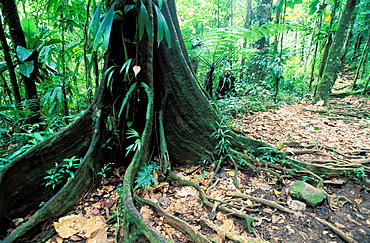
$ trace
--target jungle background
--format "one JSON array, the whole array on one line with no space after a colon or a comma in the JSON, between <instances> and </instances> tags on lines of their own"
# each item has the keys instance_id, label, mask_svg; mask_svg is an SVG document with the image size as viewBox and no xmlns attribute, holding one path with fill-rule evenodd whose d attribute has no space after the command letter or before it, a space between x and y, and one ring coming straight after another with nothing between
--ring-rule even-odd
<instances>
[{"instance_id":1,"label":"jungle background","mask_svg":"<svg viewBox=\"0 0 370 243\"><path fill-rule=\"evenodd\" d=\"M161 177L161 154L150 156L150 161L138 167L132 186L137 195L135 206L147 222L169 241L182 242L369 242L370 226L369 182L370 127L369 72L370 6L369 1L244 0L176 1L177 14L183 42L171 43L169 23L161 14L163 1L156 1L151 12L146 1L44 0L2 0L0 22L1 55L0 70L1 85L0 96L0 183L4 180L6 172L13 162L28 156L29 150L49 141L67 126L72 127L99 97L99 85L108 87L111 93L115 93L114 68L118 67L127 83L149 69L126 56L120 65L113 61L108 66L107 55L115 51L131 55L130 51L114 50L114 45L130 38L116 33L113 22L137 8L137 38L134 42L151 43L144 38L150 33L151 14L156 16L156 42L153 48L168 44L170 49L183 44L187 52L191 70L209 103L218 110L221 120L214 120L215 128L206 139L212 140L215 153L210 156L208 150L191 163L181 163L178 155L172 171L182 180L193 182L175 186ZM51 217L35 232L22 233L23 242L108 242L145 240L138 236L129 238L122 226L126 215L122 205L122 183L128 163L143 146L140 128L130 123L136 119L127 114L124 133L115 126L114 116L107 116L104 126L109 132L101 147L112 152L97 170L90 189L65 217ZM42 186L53 192L61 189L65 181L74 180L83 157L70 147L70 152L53 158L52 166L38 170L43 180ZM245 156L254 158L250 163L235 161L230 149L234 129L247 137L268 143L284 155L308 165L305 170L286 168L279 153L269 153L261 143L262 153L246 149L239 151ZM304 206L292 199L288 189L296 179L307 182L326 192L328 200L318 206ZM15 229L31 219L35 209L25 215L3 220L0 235L4 242L12 242ZM6 209L19 206L12 206L2 193L1 216ZM129 85L123 90L130 95L136 87ZM123 105L116 110L119 115L128 111ZM83 140L76 130L76 144ZM146 107L138 102L135 109L142 110ZM118 147L123 148L119 157L114 150ZM40 199L36 208L47 202ZM124 137L124 143L120 144L119 136ZM23 204L27 204L27 198L22 198ZM135 99L147 100L139 95ZM114 106L117 99L109 102ZM151 243L157 241L147 237Z\"/></svg>"}]
</instances>

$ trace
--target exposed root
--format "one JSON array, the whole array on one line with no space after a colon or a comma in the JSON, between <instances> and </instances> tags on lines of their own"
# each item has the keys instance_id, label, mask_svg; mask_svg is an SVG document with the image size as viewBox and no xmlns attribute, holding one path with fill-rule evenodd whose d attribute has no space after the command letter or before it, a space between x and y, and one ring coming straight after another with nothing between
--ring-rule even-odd
<instances>
[{"instance_id":1,"label":"exposed root","mask_svg":"<svg viewBox=\"0 0 370 243\"><path fill-rule=\"evenodd\" d=\"M264 199L258 198L241 193L233 192L227 192L226 195L245 199L249 199L271 207L287 213L296 215L301 217L305 217L306 215L302 213L299 213L295 211L291 210L272 201ZM356 241L349 236L344 232L337 227L333 225L325 220L319 218L312 214L307 214L319 222L327 227L335 233L342 239L346 242L351 243L357 243L357 241Z\"/></svg>"},{"instance_id":2,"label":"exposed root","mask_svg":"<svg viewBox=\"0 0 370 243\"><path fill-rule=\"evenodd\" d=\"M245 199L249 199L256 202L263 204L287 213L294 214L298 215L299 214L295 211L289 209L281 205L276 203L276 202L260 198L258 198L241 193L230 191L226 192L226 195L229 196L237 197Z\"/></svg>"},{"instance_id":3,"label":"exposed root","mask_svg":"<svg viewBox=\"0 0 370 243\"><path fill-rule=\"evenodd\" d=\"M336 227L330 223L325 220L319 218L312 214L309 215L319 222L327 227L335 233L344 241L348 243L357 243L357 241L355 240L337 227Z\"/></svg>"},{"instance_id":4,"label":"exposed root","mask_svg":"<svg viewBox=\"0 0 370 243\"><path fill-rule=\"evenodd\" d=\"M142 198L137 195L135 195L135 199L142 203L146 204L152 207L156 210L158 214L162 215L167 221L167 223L171 225L171 226L187 235L195 242L203 243L203 242L207 243L211 243L212 241L210 240L202 234L193 229L194 228L184 221L177 218L169 214L158 205L148 200Z\"/></svg>"}]
</instances>

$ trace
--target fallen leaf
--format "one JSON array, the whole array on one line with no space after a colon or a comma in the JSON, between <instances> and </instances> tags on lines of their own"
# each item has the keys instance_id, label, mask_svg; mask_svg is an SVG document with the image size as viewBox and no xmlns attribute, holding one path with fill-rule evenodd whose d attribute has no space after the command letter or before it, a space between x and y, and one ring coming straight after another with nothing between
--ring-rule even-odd
<instances>
[{"instance_id":1,"label":"fallen leaf","mask_svg":"<svg viewBox=\"0 0 370 243\"><path fill-rule=\"evenodd\" d=\"M335 225L339 228L345 228L346 226L338 222L335 222Z\"/></svg>"},{"instance_id":2,"label":"fallen leaf","mask_svg":"<svg viewBox=\"0 0 370 243\"><path fill-rule=\"evenodd\" d=\"M77 214L79 215L71 215L63 217L58 220L58 222L54 222L54 227L57 233L63 238L68 238L80 232L83 228L86 223L86 218L81 214Z\"/></svg>"},{"instance_id":3,"label":"fallen leaf","mask_svg":"<svg viewBox=\"0 0 370 243\"><path fill-rule=\"evenodd\" d=\"M197 190L193 187L189 186L184 186L186 187L182 187L180 191L177 192L177 195L181 197L190 196L188 195L192 196L195 196L197 194Z\"/></svg>"},{"instance_id":4,"label":"fallen leaf","mask_svg":"<svg viewBox=\"0 0 370 243\"><path fill-rule=\"evenodd\" d=\"M84 239L78 236L74 235L70 237L69 240L76 241L80 241Z\"/></svg>"},{"instance_id":5,"label":"fallen leaf","mask_svg":"<svg viewBox=\"0 0 370 243\"><path fill-rule=\"evenodd\" d=\"M349 221L359 226L362 226L362 224L354 220L350 214L347 214L346 216L348 220Z\"/></svg>"},{"instance_id":6,"label":"fallen leaf","mask_svg":"<svg viewBox=\"0 0 370 243\"><path fill-rule=\"evenodd\" d=\"M264 208L263 211L265 213L271 214L275 211L269 208Z\"/></svg>"},{"instance_id":7,"label":"fallen leaf","mask_svg":"<svg viewBox=\"0 0 370 243\"><path fill-rule=\"evenodd\" d=\"M225 231L229 232L233 231L234 227L235 229L234 221L231 219L230 219L226 218L228 219L223 220L223 226L222 224L220 228L224 230Z\"/></svg>"},{"instance_id":8,"label":"fallen leaf","mask_svg":"<svg viewBox=\"0 0 370 243\"><path fill-rule=\"evenodd\" d=\"M153 211L148 207L150 206L143 206L142 208L141 206L140 213L144 218L149 219L150 217L153 213Z\"/></svg>"},{"instance_id":9,"label":"fallen leaf","mask_svg":"<svg viewBox=\"0 0 370 243\"><path fill-rule=\"evenodd\" d=\"M362 199L354 199L354 202L357 204L361 204L362 203Z\"/></svg>"},{"instance_id":10,"label":"fallen leaf","mask_svg":"<svg viewBox=\"0 0 370 243\"><path fill-rule=\"evenodd\" d=\"M86 242L89 243L106 243L108 241L107 234L107 230L104 226L104 228L100 228L94 231L92 235L88 238Z\"/></svg>"},{"instance_id":11,"label":"fallen leaf","mask_svg":"<svg viewBox=\"0 0 370 243\"><path fill-rule=\"evenodd\" d=\"M275 195L278 195L282 193L278 191L279 190L273 189L273 193L274 191Z\"/></svg>"},{"instance_id":12,"label":"fallen leaf","mask_svg":"<svg viewBox=\"0 0 370 243\"><path fill-rule=\"evenodd\" d=\"M282 214L273 214L272 217L272 223L278 223L280 224L285 222L285 216Z\"/></svg>"}]
</instances>

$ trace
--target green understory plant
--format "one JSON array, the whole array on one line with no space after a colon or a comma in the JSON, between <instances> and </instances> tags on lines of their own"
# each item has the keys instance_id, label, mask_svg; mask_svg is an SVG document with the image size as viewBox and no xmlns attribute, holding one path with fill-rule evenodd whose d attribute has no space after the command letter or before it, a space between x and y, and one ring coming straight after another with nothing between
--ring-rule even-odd
<instances>
[{"instance_id":1,"label":"green understory plant","mask_svg":"<svg viewBox=\"0 0 370 243\"><path fill-rule=\"evenodd\" d=\"M112 169L111 164L107 164L102 168L101 169L98 173L98 175L100 175L104 178L108 177L107 176L108 171L110 171Z\"/></svg>"},{"instance_id":2,"label":"green understory plant","mask_svg":"<svg viewBox=\"0 0 370 243\"><path fill-rule=\"evenodd\" d=\"M48 175L43 178L48 181L47 182L45 186L51 186L54 190L57 185L70 179L74 179L75 173L78 168L80 164L81 160L81 159L75 157L74 155L73 157L64 159L63 160L62 164L57 164L59 163L55 162L55 167L47 171Z\"/></svg>"},{"instance_id":3,"label":"green understory plant","mask_svg":"<svg viewBox=\"0 0 370 243\"><path fill-rule=\"evenodd\" d=\"M133 152L139 150L141 147L141 138L138 132L131 128L129 128L126 134L127 136L128 134L127 139L133 138L137 138L136 139L133 144L129 145L126 149L127 150L126 155L127 156L132 150Z\"/></svg>"},{"instance_id":4,"label":"green understory plant","mask_svg":"<svg viewBox=\"0 0 370 243\"><path fill-rule=\"evenodd\" d=\"M153 172L158 169L161 168L153 161L152 161L147 165L142 166L140 170L137 175L135 182L136 186L135 185L134 191L139 188L143 188L145 190L149 190L150 186L153 184L157 185L158 183Z\"/></svg>"},{"instance_id":5,"label":"green understory plant","mask_svg":"<svg viewBox=\"0 0 370 243\"><path fill-rule=\"evenodd\" d=\"M216 151L219 156L227 154L229 152L231 143L232 136L230 134L231 131L228 129L227 125L223 124L224 121L223 118L220 122L216 122L217 127L215 132L212 133L211 136L213 138L219 141L215 147L215 149Z\"/></svg>"}]
</instances>

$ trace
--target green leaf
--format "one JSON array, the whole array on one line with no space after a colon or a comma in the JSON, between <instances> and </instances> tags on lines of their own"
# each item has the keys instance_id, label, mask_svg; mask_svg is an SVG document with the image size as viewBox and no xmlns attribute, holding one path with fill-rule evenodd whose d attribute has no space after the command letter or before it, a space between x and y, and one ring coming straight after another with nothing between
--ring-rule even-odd
<instances>
[{"instance_id":1,"label":"green leaf","mask_svg":"<svg viewBox=\"0 0 370 243\"><path fill-rule=\"evenodd\" d=\"M136 7L135 5L126 5L124 8L124 12L127 14L130 10Z\"/></svg>"},{"instance_id":2,"label":"green leaf","mask_svg":"<svg viewBox=\"0 0 370 243\"><path fill-rule=\"evenodd\" d=\"M32 55L35 50L36 49L28 49L24 47L18 45L16 49L16 53L20 61L24 61Z\"/></svg>"},{"instance_id":3,"label":"green leaf","mask_svg":"<svg viewBox=\"0 0 370 243\"><path fill-rule=\"evenodd\" d=\"M105 15L101 25L100 26L95 36L95 38L93 42L93 47L92 45L93 50L96 50L98 47L100 43L100 40L104 34L103 48L103 52L107 49L109 42L111 30L112 25L114 17L114 7L117 1L115 1L112 5L108 11Z\"/></svg>"},{"instance_id":4,"label":"green leaf","mask_svg":"<svg viewBox=\"0 0 370 243\"><path fill-rule=\"evenodd\" d=\"M21 20L21 26L23 30L26 40L29 46L31 39L36 34L37 30L37 28L34 20L33 19L25 18Z\"/></svg>"},{"instance_id":5,"label":"green leaf","mask_svg":"<svg viewBox=\"0 0 370 243\"><path fill-rule=\"evenodd\" d=\"M141 40L144 34L144 28L149 36L152 34L152 30L151 29L149 16L145 6L143 3L141 3L139 15L138 17L139 21L139 40Z\"/></svg>"},{"instance_id":6,"label":"green leaf","mask_svg":"<svg viewBox=\"0 0 370 243\"><path fill-rule=\"evenodd\" d=\"M171 46L171 38L168 26L166 21L160 9L155 5L154 5L156 13L157 19L157 42L161 42L163 38L164 34L169 46L170 48Z\"/></svg>"},{"instance_id":7,"label":"green leaf","mask_svg":"<svg viewBox=\"0 0 370 243\"><path fill-rule=\"evenodd\" d=\"M30 61L32 62L23 63L19 65L19 69L21 74L29 78L30 78L30 76L34 69L34 61Z\"/></svg>"},{"instance_id":8,"label":"green leaf","mask_svg":"<svg viewBox=\"0 0 370 243\"><path fill-rule=\"evenodd\" d=\"M125 71L125 75L128 75L129 68L132 61L132 58L131 58L127 60L123 65L120 71L120 73L122 73L124 69Z\"/></svg>"},{"instance_id":9,"label":"green leaf","mask_svg":"<svg viewBox=\"0 0 370 243\"><path fill-rule=\"evenodd\" d=\"M88 32L89 32L89 36L90 34L94 40L96 35L96 34L98 30L100 22L100 18L102 5L102 2L100 2L100 3L96 9L94 13L93 17L90 24Z\"/></svg>"},{"instance_id":10,"label":"green leaf","mask_svg":"<svg viewBox=\"0 0 370 243\"><path fill-rule=\"evenodd\" d=\"M314 14L317 10L317 6L320 2L320 0L314 0L309 6L310 10L308 14L310 15Z\"/></svg>"}]
</instances>

